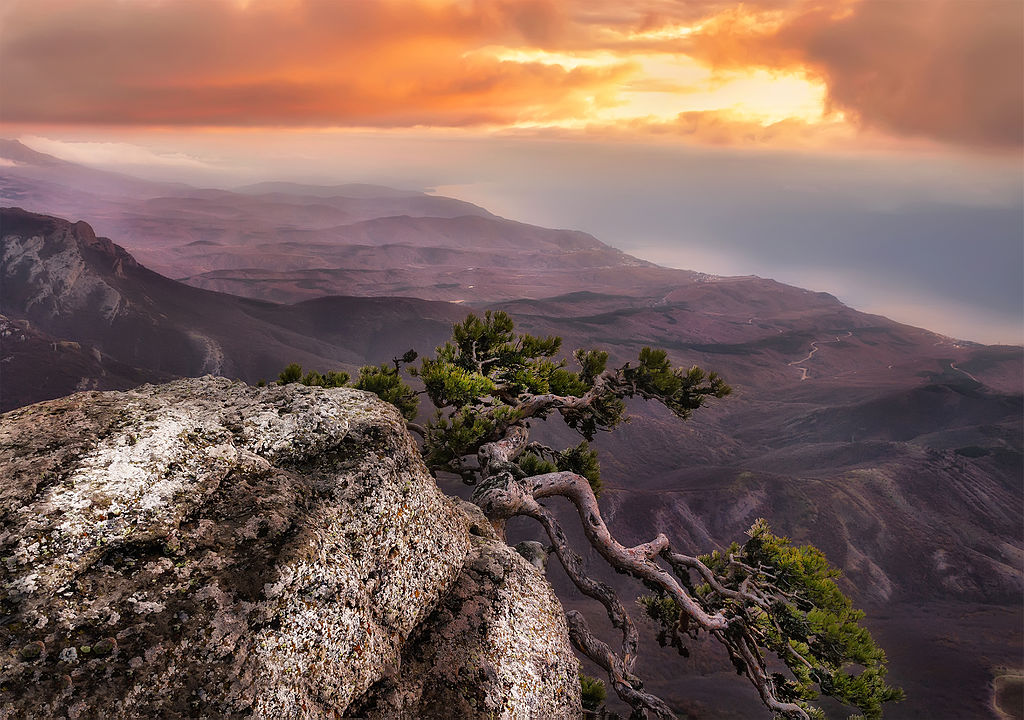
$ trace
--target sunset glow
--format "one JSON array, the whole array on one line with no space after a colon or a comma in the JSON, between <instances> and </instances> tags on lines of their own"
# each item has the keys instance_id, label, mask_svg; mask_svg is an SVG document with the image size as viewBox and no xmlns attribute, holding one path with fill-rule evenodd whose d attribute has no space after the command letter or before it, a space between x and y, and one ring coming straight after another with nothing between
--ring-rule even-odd
<instances>
[{"instance_id":1,"label":"sunset glow","mask_svg":"<svg viewBox=\"0 0 1024 720\"><path fill-rule=\"evenodd\" d=\"M813 124L825 121L827 88L821 80L812 80L800 71L772 71L761 69L716 71L683 54L655 53L638 53L627 55L606 51L583 53L558 53L537 49L505 48L486 48L468 55L494 58L502 63L556 67L568 72L583 68L617 69L625 76L619 83L600 88L585 98L586 103L575 108L575 112L549 122L551 126L570 127L673 122L681 113L711 112L736 121L755 122L764 125L790 120ZM527 123L514 123L522 128Z\"/></svg>"},{"instance_id":2,"label":"sunset glow","mask_svg":"<svg viewBox=\"0 0 1024 720\"><path fill-rule=\"evenodd\" d=\"M711 0L689 3L576 1L421 0L339 3L326 0L189 0L113 3L109 0L11 0L1 9L0 80L5 93L0 122L9 125L349 128L460 128L473 134L498 130L549 129L678 138L688 142L853 147L864 138L917 138L974 146L1021 146L1020 5L1014 2L828 0L824 2L762 0L738 5Z\"/></svg>"}]
</instances>

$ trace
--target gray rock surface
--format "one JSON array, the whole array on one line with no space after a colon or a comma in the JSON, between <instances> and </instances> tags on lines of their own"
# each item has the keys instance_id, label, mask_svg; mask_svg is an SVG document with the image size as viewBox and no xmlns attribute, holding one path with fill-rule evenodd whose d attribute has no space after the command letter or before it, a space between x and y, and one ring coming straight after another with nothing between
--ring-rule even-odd
<instances>
[{"instance_id":1,"label":"gray rock surface","mask_svg":"<svg viewBox=\"0 0 1024 720\"><path fill-rule=\"evenodd\" d=\"M581 717L579 663L565 639L569 635L563 610L541 570L498 538L479 508L465 501L462 506L470 535L471 549L462 573L439 607L417 628L403 650L401 668L385 677L357 704L357 712L375 720L415 720L422 718L507 718L558 720Z\"/></svg>"},{"instance_id":2,"label":"gray rock surface","mask_svg":"<svg viewBox=\"0 0 1024 720\"><path fill-rule=\"evenodd\" d=\"M462 667L474 667L480 646L492 647L492 656L480 656L478 676L465 681L485 702L478 717L564 717L579 713L578 688L560 607L544 579L501 542L471 535L466 513L436 488L395 410L365 392L297 386L259 388L208 376L124 393L82 393L0 415L0 718L187 717L344 718L354 701L385 677L408 675L409 647L432 635L438 613L463 603L466 579L479 566L493 580L478 615L496 618L482 637L438 640ZM558 658L546 676L536 674L548 652ZM536 616L530 633L523 622L530 612ZM547 645L533 644L546 632Z\"/></svg>"}]
</instances>

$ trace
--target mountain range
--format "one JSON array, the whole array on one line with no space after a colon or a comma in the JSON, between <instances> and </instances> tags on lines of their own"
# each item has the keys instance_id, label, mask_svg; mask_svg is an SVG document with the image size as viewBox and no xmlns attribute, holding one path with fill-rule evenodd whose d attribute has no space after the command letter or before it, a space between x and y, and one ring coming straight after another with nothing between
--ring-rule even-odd
<instances>
[{"instance_id":1,"label":"mountain range","mask_svg":"<svg viewBox=\"0 0 1024 720\"><path fill-rule=\"evenodd\" d=\"M1022 348L971 344L853 310L832 297L755 277L726 278L660 267L608 247L588 234L519 224L455 199L364 185L321 187L271 183L225 191L151 182L72 165L8 141L0 145L0 213L0 314L0 410L82 389L118 388L182 375L221 374L246 380L271 379L289 361L322 370L386 361L410 347L429 352L470 309L505 309L524 331L562 335L566 347L602 347L622 362L647 345L665 347L676 364L697 364L723 373L736 392L683 424L658 409L636 405L634 422L598 440L606 488L601 499L609 524L625 543L648 541L658 529L701 551L730 543L762 515L777 531L819 546L845 573L844 586L869 613L869 625L890 653L892 681L905 687L908 699L887 717L993 717L991 683L999 667L1020 665L1024 548L1022 525ZM653 689L690 717L748 717L759 711L757 699L737 692L718 657L679 658L649 646L639 668ZM562 602L599 619L600 614L556 576ZM551 440L569 441L564 430L551 427ZM466 494L457 481L447 481L449 492Z\"/></svg>"}]
</instances>

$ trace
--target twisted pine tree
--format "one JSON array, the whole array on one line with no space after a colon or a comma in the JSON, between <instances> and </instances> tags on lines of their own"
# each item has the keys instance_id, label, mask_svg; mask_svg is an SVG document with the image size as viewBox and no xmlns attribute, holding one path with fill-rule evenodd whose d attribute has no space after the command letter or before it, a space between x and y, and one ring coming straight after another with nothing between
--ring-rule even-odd
<instances>
[{"instance_id":1,"label":"twisted pine tree","mask_svg":"<svg viewBox=\"0 0 1024 720\"><path fill-rule=\"evenodd\" d=\"M452 339L413 368L417 355L411 351L389 365L363 367L354 386L373 391L398 406L421 438L424 460L433 472L452 472L474 487L473 499L502 535L506 521L515 516L531 517L542 526L561 565L581 592L601 603L621 639L612 646L593 634L578 611L566 612L571 640L576 649L605 670L616 694L633 709L633 717L675 717L664 701L647 692L634 672L639 638L635 622L613 588L587 575L581 558L544 502L553 497L565 497L576 507L587 540L614 569L638 580L648 589L639 604L660 629L658 640L687 654L687 641L705 632L725 646L737 672L749 679L765 706L779 718L824 718L823 712L811 704L821 693L858 708L865 718L881 718L883 703L902 698L902 691L885 684L885 655L859 623L863 616L833 581L838 573L814 547L795 547L785 538L774 536L762 519L754 523L745 542L701 556L680 551L663 533L636 547L621 546L602 519L599 505L600 473L596 452L589 445L598 431L610 431L627 419L625 400L636 397L659 402L683 420L710 398L724 398L731 390L720 377L699 368L672 368L665 351L644 348L636 361L609 369L607 352L577 349L574 370L561 355L561 338L517 334L507 313L489 311L482 318L472 314L454 326ZM583 436L580 445L558 450L530 440L530 422L557 417ZM342 376L303 375L296 365L283 372L279 382L297 381L328 385ZM418 394L425 394L437 410L424 426L414 424ZM401 379L403 365L424 387L417 393Z\"/></svg>"}]
</instances>

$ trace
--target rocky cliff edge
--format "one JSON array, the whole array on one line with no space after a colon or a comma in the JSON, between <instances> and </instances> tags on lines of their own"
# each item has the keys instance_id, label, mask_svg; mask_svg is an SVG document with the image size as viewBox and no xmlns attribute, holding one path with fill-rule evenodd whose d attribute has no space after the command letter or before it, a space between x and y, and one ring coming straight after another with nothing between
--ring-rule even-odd
<instances>
[{"instance_id":1,"label":"rocky cliff edge","mask_svg":"<svg viewBox=\"0 0 1024 720\"><path fill-rule=\"evenodd\" d=\"M541 572L492 535L481 514L438 491L395 409L364 392L299 386L259 388L208 376L125 392L83 393L19 409L0 417L0 718L185 717L326 718L360 717L579 718L579 681L561 607Z\"/></svg>"}]
</instances>

